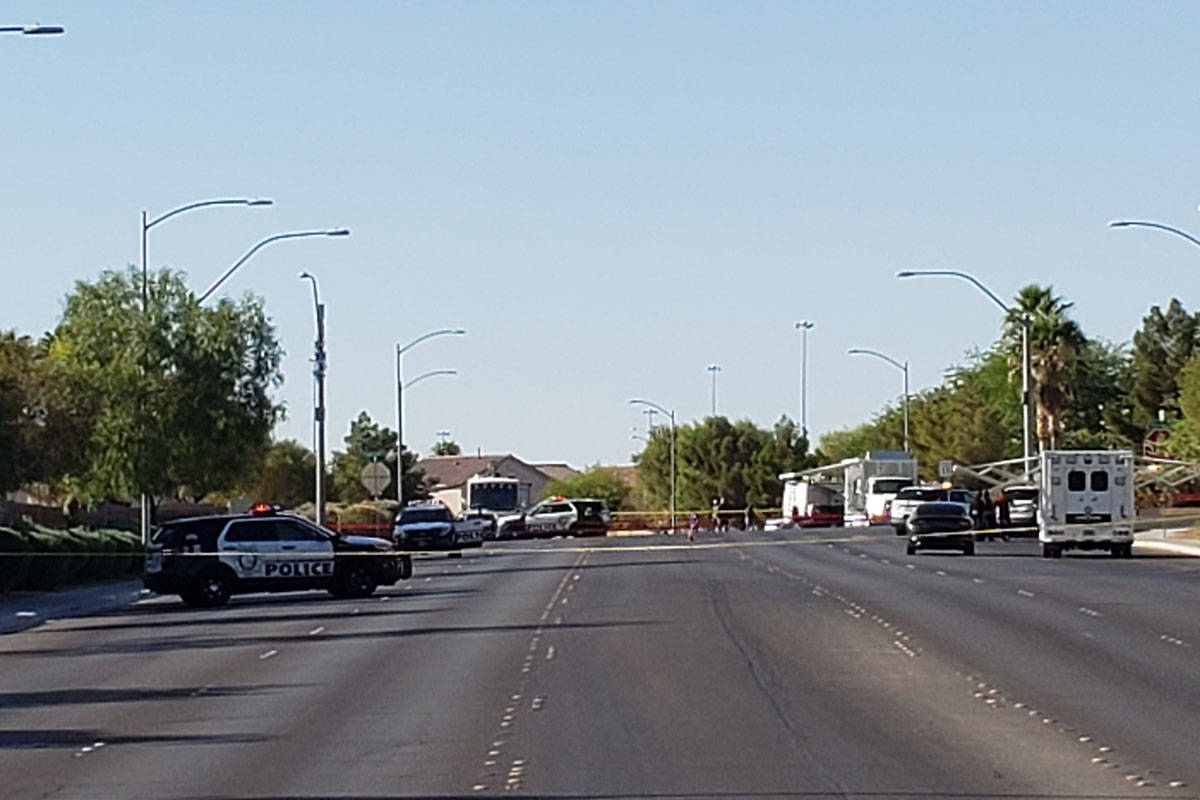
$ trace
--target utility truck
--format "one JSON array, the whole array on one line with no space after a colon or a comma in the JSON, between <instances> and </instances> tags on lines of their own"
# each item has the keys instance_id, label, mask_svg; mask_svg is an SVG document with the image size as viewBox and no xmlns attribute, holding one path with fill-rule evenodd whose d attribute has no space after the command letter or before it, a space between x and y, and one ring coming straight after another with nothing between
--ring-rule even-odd
<instances>
[{"instance_id":1,"label":"utility truck","mask_svg":"<svg viewBox=\"0 0 1200 800\"><path fill-rule=\"evenodd\" d=\"M781 517L777 520L768 520L772 528L782 527L790 524L802 527L818 527L837 526L842 524L843 510L843 502L840 483L816 481L806 477L785 479L782 500Z\"/></svg>"},{"instance_id":2,"label":"utility truck","mask_svg":"<svg viewBox=\"0 0 1200 800\"><path fill-rule=\"evenodd\" d=\"M1042 451L1037 515L1039 537L1045 558L1058 558L1068 549L1106 550L1114 557L1131 557L1135 513L1134 494L1134 459L1131 451L1071 450Z\"/></svg>"},{"instance_id":3,"label":"utility truck","mask_svg":"<svg viewBox=\"0 0 1200 800\"><path fill-rule=\"evenodd\" d=\"M863 457L846 459L831 465L796 472L780 474L779 478L785 481L783 511L784 518L791 517L793 507L804 517L806 508L822 504L812 499L819 496L842 504L844 525L862 526L877 523L890 523L888 505L900 489L917 484L917 462L908 453L893 451L868 451Z\"/></svg>"}]
</instances>

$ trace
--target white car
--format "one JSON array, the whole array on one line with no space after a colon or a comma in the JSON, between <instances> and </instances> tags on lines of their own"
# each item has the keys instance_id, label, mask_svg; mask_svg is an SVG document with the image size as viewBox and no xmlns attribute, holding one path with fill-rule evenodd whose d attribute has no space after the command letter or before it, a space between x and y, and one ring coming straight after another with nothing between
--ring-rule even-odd
<instances>
[{"instance_id":1,"label":"white car","mask_svg":"<svg viewBox=\"0 0 1200 800\"><path fill-rule=\"evenodd\" d=\"M580 536L585 535L606 535L609 519L609 515L602 500L588 498L572 499L554 497L543 501L528 512L525 519L525 535L534 537L564 535Z\"/></svg>"}]
</instances>

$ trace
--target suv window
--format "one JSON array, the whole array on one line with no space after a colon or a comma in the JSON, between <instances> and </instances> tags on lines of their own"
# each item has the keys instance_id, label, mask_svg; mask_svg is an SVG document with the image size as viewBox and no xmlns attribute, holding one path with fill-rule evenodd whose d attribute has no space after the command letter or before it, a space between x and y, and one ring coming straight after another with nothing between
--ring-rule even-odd
<instances>
[{"instance_id":1,"label":"suv window","mask_svg":"<svg viewBox=\"0 0 1200 800\"><path fill-rule=\"evenodd\" d=\"M415 508L411 509L407 509L402 512L399 524L416 524L425 523L448 522L452 522L452 517L448 508Z\"/></svg>"},{"instance_id":2,"label":"suv window","mask_svg":"<svg viewBox=\"0 0 1200 800\"><path fill-rule=\"evenodd\" d=\"M227 542L273 542L278 540L275 523L269 519L260 521L248 521L236 522L231 525L225 537Z\"/></svg>"},{"instance_id":3,"label":"suv window","mask_svg":"<svg viewBox=\"0 0 1200 800\"><path fill-rule=\"evenodd\" d=\"M943 499L943 490L934 488L905 488L900 490L897 496L897 500L906 500L931 501Z\"/></svg>"},{"instance_id":4,"label":"suv window","mask_svg":"<svg viewBox=\"0 0 1200 800\"><path fill-rule=\"evenodd\" d=\"M590 520L598 520L602 519L604 504L598 501L590 501L588 502L575 502L574 504L581 519Z\"/></svg>"},{"instance_id":5,"label":"suv window","mask_svg":"<svg viewBox=\"0 0 1200 800\"><path fill-rule=\"evenodd\" d=\"M1086 474L1081 470L1073 470L1068 473L1068 489L1071 491L1084 491L1086 488Z\"/></svg>"},{"instance_id":6,"label":"suv window","mask_svg":"<svg viewBox=\"0 0 1200 800\"><path fill-rule=\"evenodd\" d=\"M178 548L183 546L187 537L191 535L196 536L202 547L215 548L215 541L228 522L228 518L180 520L164 524L152 537L153 543L169 548Z\"/></svg>"},{"instance_id":7,"label":"suv window","mask_svg":"<svg viewBox=\"0 0 1200 800\"><path fill-rule=\"evenodd\" d=\"M279 540L284 541L327 541L327 537L301 522L289 520L276 520L275 527Z\"/></svg>"},{"instance_id":8,"label":"suv window","mask_svg":"<svg viewBox=\"0 0 1200 800\"><path fill-rule=\"evenodd\" d=\"M1090 480L1091 490L1097 492L1104 492L1108 490L1109 482L1109 477L1107 472L1103 470L1096 470L1091 472Z\"/></svg>"}]
</instances>

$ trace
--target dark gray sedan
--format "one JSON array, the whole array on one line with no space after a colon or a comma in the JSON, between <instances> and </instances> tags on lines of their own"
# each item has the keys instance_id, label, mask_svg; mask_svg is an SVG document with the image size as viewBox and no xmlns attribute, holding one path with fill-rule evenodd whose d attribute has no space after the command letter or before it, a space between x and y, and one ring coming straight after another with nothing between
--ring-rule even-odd
<instances>
[{"instance_id":1,"label":"dark gray sedan","mask_svg":"<svg viewBox=\"0 0 1200 800\"><path fill-rule=\"evenodd\" d=\"M967 510L961 504L946 502L928 502L917 506L908 517L905 524L908 540L906 553L913 555L920 550L940 549L945 550L961 550L964 555L974 555L974 540L971 533L973 525Z\"/></svg>"}]
</instances>

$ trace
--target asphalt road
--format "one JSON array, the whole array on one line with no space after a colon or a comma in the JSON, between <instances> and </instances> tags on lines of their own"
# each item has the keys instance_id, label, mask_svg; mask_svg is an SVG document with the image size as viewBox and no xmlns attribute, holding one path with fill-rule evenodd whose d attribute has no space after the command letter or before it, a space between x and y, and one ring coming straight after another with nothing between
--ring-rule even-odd
<instances>
[{"instance_id":1,"label":"asphalt road","mask_svg":"<svg viewBox=\"0 0 1200 800\"><path fill-rule=\"evenodd\" d=\"M337 600L315 593L237 597L224 609L197 612L170 598L153 598L105 615L54 623L0 637L0 797L106 798L237 797L439 798L493 796L706 798L1195 797L1200 782L1199 560L1159 556L1117 560L1096 554L1044 561L1031 541L981 543L977 555L904 555L902 539L880 529L703 537L691 548L679 537L510 543L451 559L421 560L414 578L365 601Z\"/></svg>"}]
</instances>

